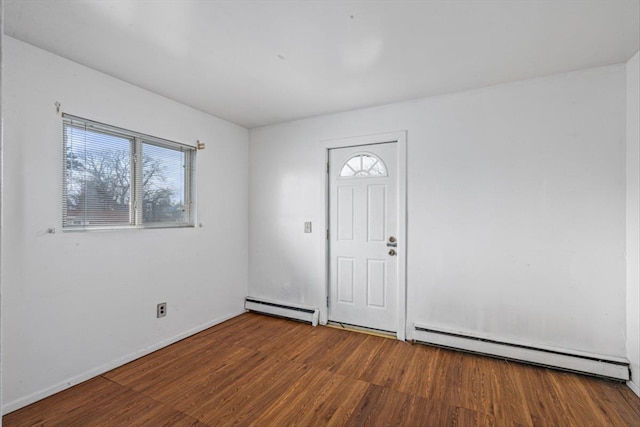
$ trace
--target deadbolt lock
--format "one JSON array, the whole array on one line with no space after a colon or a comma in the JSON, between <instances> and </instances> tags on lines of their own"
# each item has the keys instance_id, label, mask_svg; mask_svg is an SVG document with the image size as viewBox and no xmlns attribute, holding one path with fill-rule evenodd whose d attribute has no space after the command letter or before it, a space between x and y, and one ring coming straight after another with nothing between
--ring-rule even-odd
<instances>
[{"instance_id":1,"label":"deadbolt lock","mask_svg":"<svg viewBox=\"0 0 640 427\"><path fill-rule=\"evenodd\" d=\"M391 243L395 243L396 242L396 238L394 236L390 236L389 238L389 242Z\"/></svg>"},{"instance_id":2,"label":"deadbolt lock","mask_svg":"<svg viewBox=\"0 0 640 427\"><path fill-rule=\"evenodd\" d=\"M394 236L390 236L388 240L387 247L397 247L396 238Z\"/></svg>"},{"instance_id":3,"label":"deadbolt lock","mask_svg":"<svg viewBox=\"0 0 640 427\"><path fill-rule=\"evenodd\" d=\"M389 250L389 254L390 256L394 256L396 255L396 251L394 249L390 249L392 250Z\"/></svg>"}]
</instances>

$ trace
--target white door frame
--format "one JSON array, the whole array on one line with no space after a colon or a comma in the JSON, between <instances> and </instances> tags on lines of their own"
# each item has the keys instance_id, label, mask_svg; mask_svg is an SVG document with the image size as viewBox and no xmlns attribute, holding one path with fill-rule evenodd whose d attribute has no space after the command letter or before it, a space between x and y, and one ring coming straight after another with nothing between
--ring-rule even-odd
<instances>
[{"instance_id":1,"label":"white door frame","mask_svg":"<svg viewBox=\"0 0 640 427\"><path fill-rule=\"evenodd\" d=\"M329 149L350 147L392 142L397 144L398 197L398 217L397 278L397 339L404 341L406 337L407 299L406 269L407 265L407 132L402 130L394 132L337 139L323 142L325 150L325 159L327 170L325 177L325 230L327 230L327 237L325 241L325 276L324 301L328 300L330 283L329 268L329 255L330 243L328 239L329 219L329 191L330 185L328 172L329 156ZM326 325L328 318L328 304L321 309L321 323Z\"/></svg>"}]
</instances>

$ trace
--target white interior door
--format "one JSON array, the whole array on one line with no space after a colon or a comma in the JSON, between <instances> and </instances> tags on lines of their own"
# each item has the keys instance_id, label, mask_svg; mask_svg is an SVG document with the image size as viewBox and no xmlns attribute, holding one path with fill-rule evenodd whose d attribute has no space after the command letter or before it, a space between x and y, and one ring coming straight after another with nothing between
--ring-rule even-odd
<instances>
[{"instance_id":1,"label":"white interior door","mask_svg":"<svg viewBox=\"0 0 640 427\"><path fill-rule=\"evenodd\" d=\"M329 292L329 320L388 331L396 332L398 321L398 263L397 259L398 213L397 143L384 143L353 147L330 149L329 154Z\"/></svg>"}]
</instances>

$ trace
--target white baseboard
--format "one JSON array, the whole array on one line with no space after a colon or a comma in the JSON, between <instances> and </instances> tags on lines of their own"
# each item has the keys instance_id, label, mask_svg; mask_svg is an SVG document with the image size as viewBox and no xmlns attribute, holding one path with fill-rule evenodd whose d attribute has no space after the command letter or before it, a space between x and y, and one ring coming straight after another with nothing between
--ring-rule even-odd
<instances>
[{"instance_id":1,"label":"white baseboard","mask_svg":"<svg viewBox=\"0 0 640 427\"><path fill-rule=\"evenodd\" d=\"M629 361L622 357L615 357L542 346L532 346L509 342L493 340L487 337L480 337L464 332L449 331L437 328L416 324L412 336L413 340L424 343L509 359L542 366L600 376L625 381L629 381Z\"/></svg>"},{"instance_id":2,"label":"white baseboard","mask_svg":"<svg viewBox=\"0 0 640 427\"><path fill-rule=\"evenodd\" d=\"M631 381L627 381L627 385L639 398L640 396L640 386Z\"/></svg>"},{"instance_id":3,"label":"white baseboard","mask_svg":"<svg viewBox=\"0 0 640 427\"><path fill-rule=\"evenodd\" d=\"M45 398L116 368L153 352L218 324L244 313L240 311L236 313L226 315L200 325L150 346L115 360L102 365L61 382L55 385L21 398L2 404L2 415L6 414Z\"/></svg>"}]
</instances>

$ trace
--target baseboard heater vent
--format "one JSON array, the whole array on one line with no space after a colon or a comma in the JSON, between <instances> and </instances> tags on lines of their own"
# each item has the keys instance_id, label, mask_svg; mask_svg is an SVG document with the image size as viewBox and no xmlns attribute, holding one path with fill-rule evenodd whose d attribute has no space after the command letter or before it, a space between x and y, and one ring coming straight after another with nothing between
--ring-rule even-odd
<instances>
[{"instance_id":1,"label":"baseboard heater vent","mask_svg":"<svg viewBox=\"0 0 640 427\"><path fill-rule=\"evenodd\" d=\"M246 297L245 302L245 309L251 311L289 318L311 323L313 326L317 326L319 317L319 309L307 306L295 304L271 301L259 298L251 297Z\"/></svg>"},{"instance_id":2,"label":"baseboard heater vent","mask_svg":"<svg viewBox=\"0 0 640 427\"><path fill-rule=\"evenodd\" d=\"M548 347L536 347L494 340L460 332L447 331L415 324L415 330L412 337L414 342L460 350L552 368L597 376L623 381L628 381L630 378L629 361L623 358L612 357Z\"/></svg>"}]
</instances>

